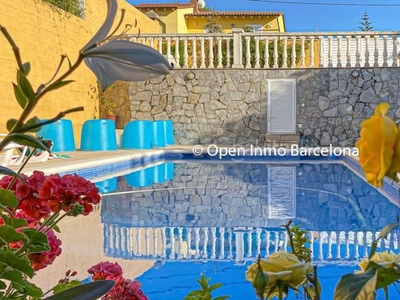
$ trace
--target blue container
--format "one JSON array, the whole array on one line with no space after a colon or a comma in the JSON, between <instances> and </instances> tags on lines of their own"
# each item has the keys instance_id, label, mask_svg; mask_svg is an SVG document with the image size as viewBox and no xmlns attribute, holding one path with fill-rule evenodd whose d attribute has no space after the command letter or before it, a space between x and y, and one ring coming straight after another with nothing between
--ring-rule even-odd
<instances>
[{"instance_id":1,"label":"blue container","mask_svg":"<svg viewBox=\"0 0 400 300\"><path fill-rule=\"evenodd\" d=\"M105 193L109 193L113 192L117 190L117 177L116 177L109 179L94 183L97 188L98 188L99 192L103 194Z\"/></svg>"},{"instance_id":2,"label":"blue container","mask_svg":"<svg viewBox=\"0 0 400 300\"><path fill-rule=\"evenodd\" d=\"M174 163L168 162L169 163L165 163L165 176L167 180L173 180L174 176Z\"/></svg>"},{"instance_id":3,"label":"blue container","mask_svg":"<svg viewBox=\"0 0 400 300\"><path fill-rule=\"evenodd\" d=\"M52 152L75 151L76 149L73 130L72 121L68 119L61 119L53 123L45 125L36 133L37 136L41 136L46 140L51 140L53 143Z\"/></svg>"},{"instance_id":4,"label":"blue container","mask_svg":"<svg viewBox=\"0 0 400 300\"><path fill-rule=\"evenodd\" d=\"M166 146L167 141L166 137L165 124L163 120L155 120L157 121L153 121L151 126L152 132L152 147L155 148L161 148Z\"/></svg>"},{"instance_id":5,"label":"blue container","mask_svg":"<svg viewBox=\"0 0 400 300\"><path fill-rule=\"evenodd\" d=\"M175 143L174 139L174 135L173 124L171 120L165 120L164 123L164 127L166 138L166 145L174 145Z\"/></svg>"},{"instance_id":6,"label":"blue container","mask_svg":"<svg viewBox=\"0 0 400 300\"><path fill-rule=\"evenodd\" d=\"M152 149L152 139L151 122L146 120L137 120L135 121L130 121L125 127L122 134L120 144L120 148L127 149Z\"/></svg>"},{"instance_id":7,"label":"blue container","mask_svg":"<svg viewBox=\"0 0 400 300\"><path fill-rule=\"evenodd\" d=\"M154 183L161 183L165 182L166 178L166 167L165 163L162 163L162 164L152 167L154 169L153 174L154 172Z\"/></svg>"},{"instance_id":8,"label":"blue container","mask_svg":"<svg viewBox=\"0 0 400 300\"><path fill-rule=\"evenodd\" d=\"M115 127L115 122L111 120L100 119L96 120L91 120L85 121L82 127L81 136L81 145L80 150L87 151L115 150L117 150L117 143Z\"/></svg>"},{"instance_id":9,"label":"blue container","mask_svg":"<svg viewBox=\"0 0 400 300\"><path fill-rule=\"evenodd\" d=\"M132 187L142 187L151 186L154 182L154 169L152 168L146 168L148 169L144 169L133 172L124 176L125 177L125 181Z\"/></svg>"}]
</instances>

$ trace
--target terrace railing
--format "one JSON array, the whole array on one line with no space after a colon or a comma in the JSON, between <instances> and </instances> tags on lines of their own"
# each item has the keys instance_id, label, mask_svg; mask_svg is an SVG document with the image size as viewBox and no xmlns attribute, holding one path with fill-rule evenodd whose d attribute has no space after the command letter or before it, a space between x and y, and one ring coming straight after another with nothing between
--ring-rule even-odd
<instances>
[{"instance_id":1,"label":"terrace railing","mask_svg":"<svg viewBox=\"0 0 400 300\"><path fill-rule=\"evenodd\" d=\"M107 256L130 259L149 259L175 261L211 260L216 261L233 261L238 264L242 264L247 261L255 261L259 254L263 257L267 257L274 252L281 250L289 250L289 240L285 231L269 230L264 228L234 227L197 227L193 228L177 227L161 227L143 228L122 226L113 224L104 224L104 252ZM355 265L362 258L368 257L372 242L380 232L364 231L310 231L310 237L313 261L317 263L344 262ZM400 251L400 231L390 233L386 240L381 240L378 251L391 250Z\"/></svg>"},{"instance_id":2,"label":"terrace railing","mask_svg":"<svg viewBox=\"0 0 400 300\"><path fill-rule=\"evenodd\" d=\"M269 69L288 68L334 68L357 67L397 67L399 51L399 32L322 32L312 33L308 32L296 33L265 33L245 32L239 28L235 28L231 34L224 33L192 34L158 34L128 35L121 38L148 45L156 49L165 56L173 63L175 68L199 68L203 69L244 68L252 69L265 68Z\"/></svg>"}]
</instances>

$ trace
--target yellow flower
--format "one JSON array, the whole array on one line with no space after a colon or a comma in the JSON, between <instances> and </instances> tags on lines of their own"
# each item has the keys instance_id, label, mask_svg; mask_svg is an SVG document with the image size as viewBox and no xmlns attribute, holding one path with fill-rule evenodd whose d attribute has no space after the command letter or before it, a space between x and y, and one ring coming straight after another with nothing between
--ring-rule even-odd
<instances>
[{"instance_id":1,"label":"yellow flower","mask_svg":"<svg viewBox=\"0 0 400 300\"><path fill-rule=\"evenodd\" d=\"M356 146L359 150L359 161L366 177L367 181L371 184L377 187L382 187L383 178L390 173L394 173L393 169L389 172L394 154L396 143L398 139L398 130L396 125L392 119L386 116L386 114L390 106L388 103L381 103L376 107L374 115L361 123L360 139L356 144ZM399 160L395 160L394 169L396 165Z\"/></svg>"},{"instance_id":2,"label":"yellow flower","mask_svg":"<svg viewBox=\"0 0 400 300\"><path fill-rule=\"evenodd\" d=\"M372 256L371 260L379 265L384 268L391 269L389 268L394 268L398 265L400 264L400 254L396 254L393 252L383 251L385 252L380 252L376 253ZM358 264L361 270L355 272L357 273L361 273L365 272L367 267L369 263L370 262L368 258L365 258Z\"/></svg>"},{"instance_id":3,"label":"yellow flower","mask_svg":"<svg viewBox=\"0 0 400 300\"><path fill-rule=\"evenodd\" d=\"M311 272L312 268L310 264L299 261L295 255L284 251L279 251L269 256L267 260L261 260L260 263L262 269L268 277L268 283L265 289L264 295L266 296L270 294L269 298L271 299L278 294L278 289L277 284L278 282L291 287L298 288L306 279L306 275ZM252 283L257 271L257 262L249 266L246 272L246 279Z\"/></svg>"}]
</instances>

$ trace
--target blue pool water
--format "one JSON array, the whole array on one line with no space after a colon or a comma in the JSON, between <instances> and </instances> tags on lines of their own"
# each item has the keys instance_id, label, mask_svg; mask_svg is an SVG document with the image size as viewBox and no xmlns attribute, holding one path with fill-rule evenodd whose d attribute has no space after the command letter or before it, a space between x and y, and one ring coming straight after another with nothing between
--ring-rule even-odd
<instances>
[{"instance_id":1,"label":"blue pool water","mask_svg":"<svg viewBox=\"0 0 400 300\"><path fill-rule=\"evenodd\" d=\"M255 299L252 287L245 279L244 274L247 266L254 262L258 254L266 256L275 251L287 248L288 240L284 231L280 226L290 220L310 231L314 262L319 265L319 273L323 286L323 299L332 299L333 289L341 275L354 271L357 261L368 254L370 243L382 227L390 222L394 222L399 214L399 206L396 198L389 200L339 161L274 161L241 161L217 163L210 161L174 161L163 163L98 183L100 189L107 194L103 198L101 216L104 229L104 253L109 257L140 260L147 259L156 261L153 267L137 279L143 283L143 289L150 299L181 299L192 290L199 288L194 280L204 273L213 283L220 282L226 284L215 295L231 295L233 299ZM395 232L379 248L399 250L399 232Z\"/></svg>"}]
</instances>

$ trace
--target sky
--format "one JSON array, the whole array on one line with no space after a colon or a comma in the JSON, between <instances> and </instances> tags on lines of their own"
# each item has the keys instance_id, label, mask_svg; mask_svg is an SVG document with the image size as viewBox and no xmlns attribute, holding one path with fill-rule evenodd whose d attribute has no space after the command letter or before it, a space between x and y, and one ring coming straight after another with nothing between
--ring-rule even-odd
<instances>
[{"instance_id":1,"label":"sky","mask_svg":"<svg viewBox=\"0 0 400 300\"><path fill-rule=\"evenodd\" d=\"M380 31L400 31L400 0L204 0L207 7L212 8L217 11L276 11L284 13L286 27L286 31L291 32L314 32L337 31L360 31L359 27L364 13L368 14L373 30ZM191 0L126 0L132 4L149 3L189 3Z\"/></svg>"}]
</instances>

